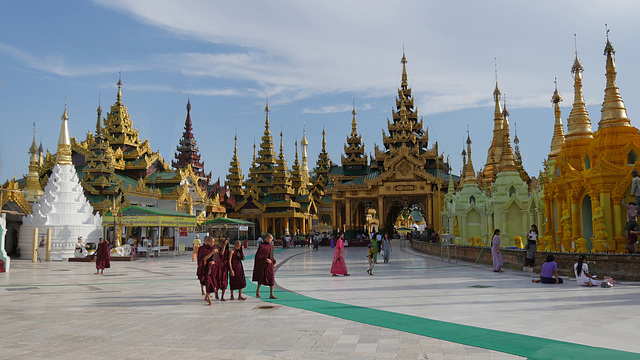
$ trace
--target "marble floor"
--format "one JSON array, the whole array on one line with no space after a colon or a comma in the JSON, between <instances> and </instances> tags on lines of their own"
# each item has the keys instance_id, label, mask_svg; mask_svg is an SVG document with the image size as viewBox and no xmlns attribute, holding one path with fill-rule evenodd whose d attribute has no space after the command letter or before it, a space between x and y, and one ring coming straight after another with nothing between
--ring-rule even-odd
<instances>
[{"instance_id":1,"label":"marble floor","mask_svg":"<svg viewBox=\"0 0 640 360\"><path fill-rule=\"evenodd\" d=\"M12 272L0 274L0 359L45 359L95 358L168 359L174 358L249 359L520 359L518 350L493 351L491 346L471 346L465 341L446 341L437 336L421 336L418 331L401 331L385 324L385 317L377 319L346 319L330 312L320 313L312 301L365 307L374 311L387 311L409 319L431 319L479 330L485 329L639 353L640 344L633 341L640 332L639 317L634 313L639 283L623 283L612 289L578 288L572 280L560 286L531 284L531 274L509 271L494 274L488 266L449 262L415 252L400 241L395 241L390 264L377 264L372 277L366 274L365 248L347 248L345 254L351 277L330 277L329 270L333 254L329 247L314 251L307 248L298 248L277 252L278 265L276 280L282 291L278 292L279 300L264 301L251 297L256 286L248 285L248 301L215 302L210 308L203 303L190 256L165 257L127 262L116 262L101 276L93 275L93 263L42 262L12 261ZM571 358L567 356L551 356L540 353L532 358ZM245 267L250 278L253 260L246 260ZM305 298L296 305L286 296Z\"/></svg>"}]
</instances>

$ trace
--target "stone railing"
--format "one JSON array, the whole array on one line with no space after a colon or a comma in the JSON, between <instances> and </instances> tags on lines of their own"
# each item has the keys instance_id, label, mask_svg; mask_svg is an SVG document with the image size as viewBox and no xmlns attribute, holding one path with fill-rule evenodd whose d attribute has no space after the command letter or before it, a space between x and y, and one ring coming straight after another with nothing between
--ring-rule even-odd
<instances>
[{"instance_id":1,"label":"stone railing","mask_svg":"<svg viewBox=\"0 0 640 360\"><path fill-rule=\"evenodd\" d=\"M615 280L625 280L640 281L640 255L634 254L586 254L590 273L595 274L600 278L604 276L610 276ZM492 264L492 257L490 248L472 246L458 245L450 251L452 260L457 253L458 260L490 265ZM553 252L558 266L560 276L573 276L573 266L577 261L580 254L574 253ZM525 259L525 249L503 249L501 250L504 260L503 267L521 270ZM432 255L440 256L443 249L440 244L412 241L412 246L415 250ZM534 272L539 273L541 266L550 252L536 252Z\"/></svg>"}]
</instances>

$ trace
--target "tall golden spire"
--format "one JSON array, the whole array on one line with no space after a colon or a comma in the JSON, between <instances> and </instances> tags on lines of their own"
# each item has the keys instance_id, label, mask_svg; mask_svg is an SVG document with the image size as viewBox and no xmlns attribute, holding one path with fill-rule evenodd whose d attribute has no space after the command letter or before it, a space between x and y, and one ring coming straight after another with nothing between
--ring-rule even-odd
<instances>
[{"instance_id":1,"label":"tall golden spire","mask_svg":"<svg viewBox=\"0 0 640 360\"><path fill-rule=\"evenodd\" d=\"M574 99L573 106L567 121L567 132L565 137L565 141L571 141L576 139L593 138L593 132L591 129L591 121L584 101L582 89L582 73L584 69L579 60L576 48L575 53L575 59L571 71L574 76Z\"/></svg>"},{"instance_id":2,"label":"tall golden spire","mask_svg":"<svg viewBox=\"0 0 640 360\"><path fill-rule=\"evenodd\" d=\"M308 156L308 142L306 136L306 125L303 125L303 135L301 140L300 145L302 151L301 168L301 181L305 187L309 182Z\"/></svg>"},{"instance_id":3,"label":"tall golden spire","mask_svg":"<svg viewBox=\"0 0 640 360\"><path fill-rule=\"evenodd\" d=\"M561 96L558 91L557 84L557 80L558 79L554 80L555 86L555 90L552 96L551 101L554 107L555 121L553 134L550 147L550 152L548 156L549 159L555 158L561 151L565 138L561 116L561 112L559 104L563 100Z\"/></svg>"},{"instance_id":4,"label":"tall golden spire","mask_svg":"<svg viewBox=\"0 0 640 360\"><path fill-rule=\"evenodd\" d=\"M72 165L71 152L71 145L68 127L68 116L66 107L66 103L64 112L61 118L62 122L60 133L58 141L58 147L56 159L56 163L60 165Z\"/></svg>"},{"instance_id":5,"label":"tall golden spire","mask_svg":"<svg viewBox=\"0 0 640 360\"><path fill-rule=\"evenodd\" d=\"M117 84L118 88L117 97L117 104L121 104L122 102L122 97L121 86L122 88L121 74L119 74L119 80Z\"/></svg>"},{"instance_id":6,"label":"tall golden spire","mask_svg":"<svg viewBox=\"0 0 640 360\"><path fill-rule=\"evenodd\" d=\"M500 157L500 163L499 172L517 171L517 169L514 154L510 142L509 118L509 113L506 106L506 101L505 101L503 113L503 128L502 132L503 134L502 153Z\"/></svg>"},{"instance_id":7,"label":"tall golden spire","mask_svg":"<svg viewBox=\"0 0 640 360\"><path fill-rule=\"evenodd\" d=\"M33 202L37 200L43 193L42 188L39 181L39 175L38 170L39 166L38 147L36 144L35 131L36 127L35 121L33 124L33 138L32 143L29 150L30 157L29 166L28 165L29 172L26 177L25 187L24 188L25 192L25 196L28 202Z\"/></svg>"},{"instance_id":8,"label":"tall golden spire","mask_svg":"<svg viewBox=\"0 0 640 360\"><path fill-rule=\"evenodd\" d=\"M102 111L100 101L99 99L99 105L97 109L97 114L96 131L96 135L100 135L102 132L102 120L101 122L102 115Z\"/></svg>"},{"instance_id":9,"label":"tall golden spire","mask_svg":"<svg viewBox=\"0 0 640 360\"><path fill-rule=\"evenodd\" d=\"M496 60L495 67L495 88L493 92L494 104L494 125L492 142L487 152L487 158L481 174L483 188L489 189L499 170L501 157L503 151L502 149L504 141L503 130L503 111L500 104L501 98L501 92L498 85L497 62Z\"/></svg>"},{"instance_id":10,"label":"tall golden spire","mask_svg":"<svg viewBox=\"0 0 640 360\"><path fill-rule=\"evenodd\" d=\"M606 78L607 80L604 99L601 111L601 119L599 123L599 128L618 126L631 126L630 121L627 117L626 109L616 83L617 72L616 74L614 54L615 56L615 50L609 39L609 29L606 29L606 34L607 40L604 52L607 58L606 63Z\"/></svg>"},{"instance_id":11,"label":"tall golden spire","mask_svg":"<svg viewBox=\"0 0 640 360\"><path fill-rule=\"evenodd\" d=\"M471 143L470 137L468 132L468 136L466 141L467 145L467 160L463 175L463 184L476 184L477 182L475 175L475 171L473 167L471 155Z\"/></svg>"},{"instance_id":12,"label":"tall golden spire","mask_svg":"<svg viewBox=\"0 0 640 360\"><path fill-rule=\"evenodd\" d=\"M408 61L405 55L404 44L403 47L403 55L401 59L401 62L403 66L402 75L401 89L406 90L408 87L408 81L406 69L406 64Z\"/></svg>"}]
</instances>

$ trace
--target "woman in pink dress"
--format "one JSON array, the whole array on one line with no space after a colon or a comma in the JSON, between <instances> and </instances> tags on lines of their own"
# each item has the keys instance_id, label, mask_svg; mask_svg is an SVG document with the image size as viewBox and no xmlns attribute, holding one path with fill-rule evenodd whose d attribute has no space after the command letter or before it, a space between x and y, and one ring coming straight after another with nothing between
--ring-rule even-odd
<instances>
[{"instance_id":1,"label":"woman in pink dress","mask_svg":"<svg viewBox=\"0 0 640 360\"><path fill-rule=\"evenodd\" d=\"M334 257L330 273L331 272L333 276L337 276L340 274L346 276L351 275L348 273L344 257L344 247L343 234L340 232L337 242L335 246Z\"/></svg>"}]
</instances>

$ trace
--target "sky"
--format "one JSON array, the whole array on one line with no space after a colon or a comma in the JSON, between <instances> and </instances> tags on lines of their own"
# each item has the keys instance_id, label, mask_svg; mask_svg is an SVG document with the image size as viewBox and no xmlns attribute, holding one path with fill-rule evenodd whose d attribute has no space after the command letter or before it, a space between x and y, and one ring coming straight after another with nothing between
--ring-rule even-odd
<instances>
[{"instance_id":1,"label":"sky","mask_svg":"<svg viewBox=\"0 0 640 360\"><path fill-rule=\"evenodd\" d=\"M605 88L605 23L616 52L617 82L633 126L639 127L640 55L637 39L640 4L635 1L543 1L531 2L497 1L250 1L74 0L64 1L28 0L5 2L0 17L0 135L2 166L0 182L27 174L32 132L47 150L56 151L61 118L66 102L71 136L81 140L95 128L98 104L106 112L115 103L118 78L122 78L123 100L141 137L170 164L183 131L187 101L191 101L193 129L207 172L225 180L237 132L239 156L245 178L252 159L254 141L259 145L264 129L264 108L268 96L271 130L278 150L280 130L284 137L284 149L289 167L294 163L294 142L307 133L310 170L320 153L323 127L327 133L327 149L332 160L339 165L344 143L351 130L352 108L356 104L358 128L368 153L374 153L374 144L382 145L382 131L386 129L401 80L403 47L407 58L408 79L419 112L429 130L429 147L438 141L439 151L450 158L454 174L462 171L461 153L468 130L472 141L472 159L477 172L485 163L493 129L493 91L497 80L510 112L511 136L516 128L526 171L537 177L549 152L554 116L550 101L555 79L562 98L562 115L565 126L573 100L572 66L576 48L584 69L584 95L595 131Z\"/></svg>"}]
</instances>

